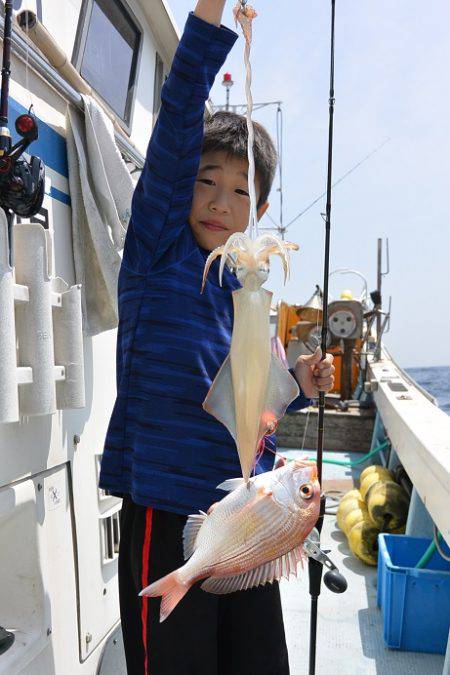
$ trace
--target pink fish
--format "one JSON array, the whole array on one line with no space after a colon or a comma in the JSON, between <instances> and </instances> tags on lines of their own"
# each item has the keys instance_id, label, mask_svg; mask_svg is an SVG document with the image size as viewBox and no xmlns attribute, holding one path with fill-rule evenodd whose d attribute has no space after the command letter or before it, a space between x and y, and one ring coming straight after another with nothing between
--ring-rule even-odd
<instances>
[{"instance_id":1,"label":"pink fish","mask_svg":"<svg viewBox=\"0 0 450 675\"><path fill-rule=\"evenodd\" d=\"M162 596L160 611L160 622L164 621L196 581L206 578L201 588L216 595L255 587L296 573L298 563L303 557L302 544L317 521L319 515L320 491L315 462L293 461L278 469L255 476L246 484L242 478L228 480L217 487L230 492L207 512L189 516L183 534L185 565L153 583L141 591L140 596Z\"/></svg>"}]
</instances>

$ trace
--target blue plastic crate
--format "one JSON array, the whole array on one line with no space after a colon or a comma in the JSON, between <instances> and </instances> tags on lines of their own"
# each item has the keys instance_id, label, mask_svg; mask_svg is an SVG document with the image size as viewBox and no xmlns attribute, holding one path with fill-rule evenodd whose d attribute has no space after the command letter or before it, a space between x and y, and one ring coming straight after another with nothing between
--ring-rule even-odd
<instances>
[{"instance_id":1,"label":"blue plastic crate","mask_svg":"<svg viewBox=\"0 0 450 675\"><path fill-rule=\"evenodd\" d=\"M400 535L380 534L378 540L379 544L377 601L382 611L384 627L383 637L387 645L391 648L402 650L445 654L450 625L450 562L445 561L436 550L425 569L415 569L415 566L429 546L431 540ZM442 544L443 549L450 555L448 547Z\"/></svg>"}]
</instances>

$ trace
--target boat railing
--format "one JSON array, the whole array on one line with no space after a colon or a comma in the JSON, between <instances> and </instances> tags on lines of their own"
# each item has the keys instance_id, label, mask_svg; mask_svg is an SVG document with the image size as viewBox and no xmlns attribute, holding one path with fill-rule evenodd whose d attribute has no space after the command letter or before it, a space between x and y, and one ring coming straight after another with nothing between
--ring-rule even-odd
<instances>
[{"instance_id":1,"label":"boat railing","mask_svg":"<svg viewBox=\"0 0 450 675\"><path fill-rule=\"evenodd\" d=\"M437 406L438 404L437 399L429 392L418 383L404 370L396 363L396 367L403 377L413 386L420 391L420 393L428 399L432 403ZM392 356L389 351L383 343L383 350L388 358L394 361Z\"/></svg>"},{"instance_id":2,"label":"boat railing","mask_svg":"<svg viewBox=\"0 0 450 675\"><path fill-rule=\"evenodd\" d=\"M393 448L433 521L446 541L450 544L450 521L448 508L450 493L450 417L436 405L436 401L398 366L384 347L379 362L369 356L369 376L372 394L384 428Z\"/></svg>"}]
</instances>

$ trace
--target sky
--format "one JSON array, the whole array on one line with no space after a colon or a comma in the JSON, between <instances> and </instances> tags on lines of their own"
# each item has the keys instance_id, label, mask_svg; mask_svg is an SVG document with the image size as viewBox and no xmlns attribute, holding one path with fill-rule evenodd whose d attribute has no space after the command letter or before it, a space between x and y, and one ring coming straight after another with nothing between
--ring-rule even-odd
<instances>
[{"instance_id":1,"label":"sky","mask_svg":"<svg viewBox=\"0 0 450 675\"><path fill-rule=\"evenodd\" d=\"M366 276L369 290L375 290L377 238L389 238L390 272L383 279L384 310L392 296L392 326L383 341L402 367L450 365L450 356L446 346L450 332L450 38L450 3L446 0L423 3L416 0L336 1L335 104L333 160L333 180L337 179L381 144L388 142L332 191L330 269L355 268ZM326 189L330 39L330 3L322 1L253 0L258 16L253 23L252 63L253 75L252 89L254 102L283 101L283 223L287 223ZM310 298L316 283L323 284L324 226L321 214L325 207L325 198L290 227L286 238L299 244L300 251L292 254L291 280L284 287L280 264L274 261L267 286L277 298L300 304ZM244 39L239 36L210 93L215 105L225 104L225 90L221 83L223 72L231 72L234 83L230 103L245 103ZM357 276L336 274L329 279L332 298L338 299L342 290L349 288L359 298L363 285ZM192 0L167 0L179 29L183 28L188 12L196 7ZM253 116L276 138L276 105L255 112ZM269 214L278 222L280 212L277 175L270 196ZM226 2L222 23L234 30L232 14L233 1ZM264 215L259 225L266 228L273 223Z\"/></svg>"}]
</instances>

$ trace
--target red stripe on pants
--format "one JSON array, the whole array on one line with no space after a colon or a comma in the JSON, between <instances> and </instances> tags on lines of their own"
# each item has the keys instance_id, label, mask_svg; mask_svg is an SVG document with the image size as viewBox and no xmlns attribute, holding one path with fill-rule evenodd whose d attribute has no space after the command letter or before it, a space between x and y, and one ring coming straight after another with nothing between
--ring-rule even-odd
<instances>
[{"instance_id":1,"label":"red stripe on pants","mask_svg":"<svg viewBox=\"0 0 450 675\"><path fill-rule=\"evenodd\" d=\"M145 529L142 556L142 588L148 587L149 569L149 559L151 539L153 508L147 508L146 512ZM141 613L142 625L142 637L144 649L144 671L145 675L148 675L148 661L147 638L147 626L148 604L148 597L144 596L142 598L142 609Z\"/></svg>"}]
</instances>

